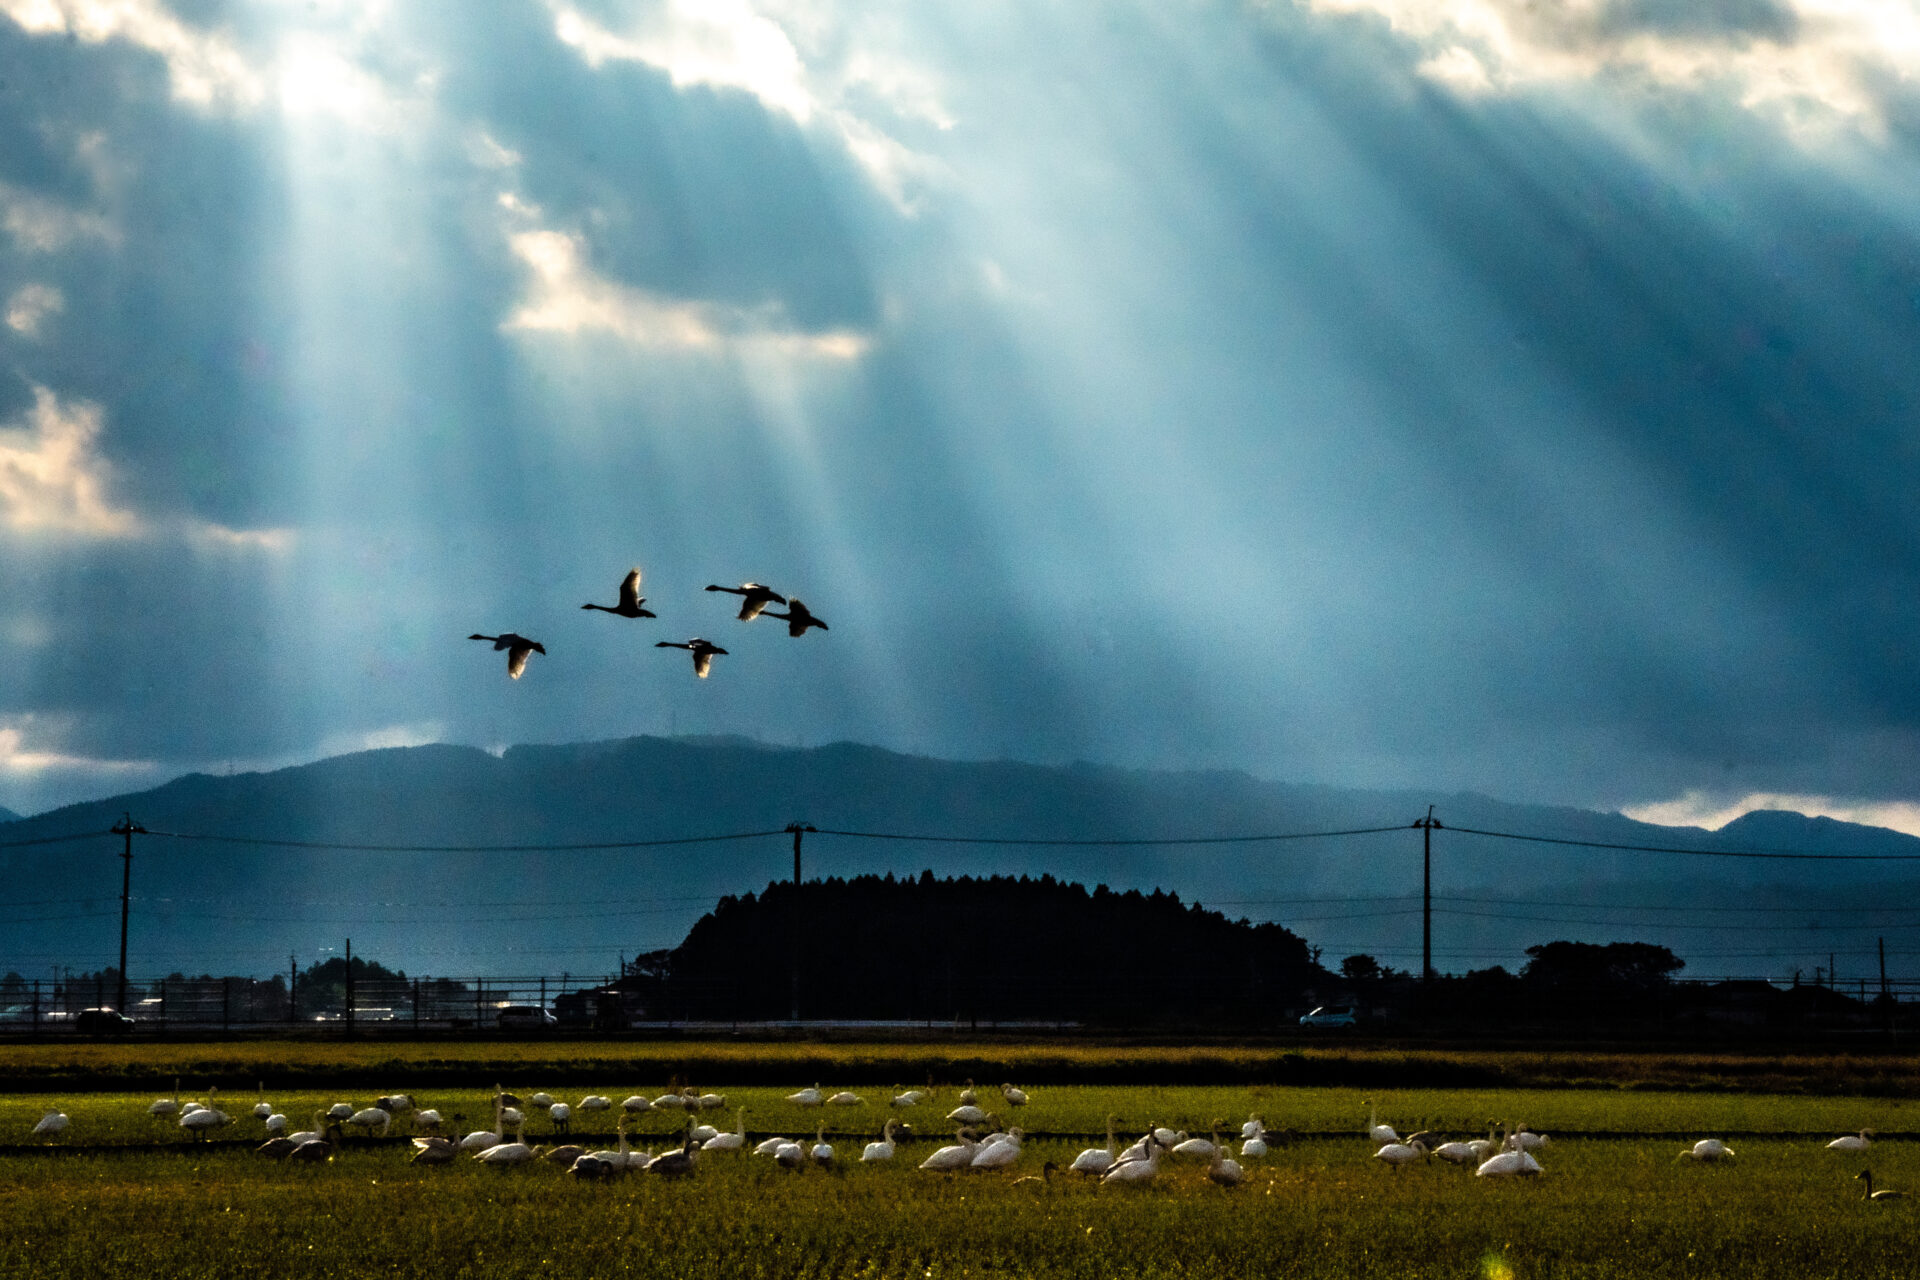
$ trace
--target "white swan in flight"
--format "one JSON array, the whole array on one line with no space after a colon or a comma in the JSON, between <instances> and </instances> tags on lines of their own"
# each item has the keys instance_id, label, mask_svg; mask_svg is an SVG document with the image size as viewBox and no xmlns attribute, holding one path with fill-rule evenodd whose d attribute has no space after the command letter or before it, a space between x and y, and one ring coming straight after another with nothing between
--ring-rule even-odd
<instances>
[{"instance_id":1,"label":"white swan in flight","mask_svg":"<svg viewBox=\"0 0 1920 1280\"><path fill-rule=\"evenodd\" d=\"M659 615L643 608L645 598L638 594L642 575L639 567L633 567L623 580L619 589L618 602L614 607L588 603L581 605L582 610L597 610L632 619L645 618L655 618Z\"/></svg>"},{"instance_id":2,"label":"white swan in flight","mask_svg":"<svg viewBox=\"0 0 1920 1280\"><path fill-rule=\"evenodd\" d=\"M706 679L711 671L712 659L715 655L726 655L728 651L702 638L696 637L686 642L656 642L656 647L673 647L685 649L692 653L695 674L697 678Z\"/></svg>"},{"instance_id":3,"label":"white swan in flight","mask_svg":"<svg viewBox=\"0 0 1920 1280\"><path fill-rule=\"evenodd\" d=\"M738 587L728 587L715 584L708 585L705 589L710 592L723 592L742 596L742 604L737 616L739 620L750 621L759 616L768 603L789 604L786 597L761 584L746 581Z\"/></svg>"},{"instance_id":4,"label":"white swan in flight","mask_svg":"<svg viewBox=\"0 0 1920 1280\"><path fill-rule=\"evenodd\" d=\"M525 670L530 654L534 652L546 655L543 644L511 632L505 632L493 637L477 633L469 635L468 639L492 642L495 651L505 650L508 654L508 673L511 678L518 680Z\"/></svg>"}]
</instances>

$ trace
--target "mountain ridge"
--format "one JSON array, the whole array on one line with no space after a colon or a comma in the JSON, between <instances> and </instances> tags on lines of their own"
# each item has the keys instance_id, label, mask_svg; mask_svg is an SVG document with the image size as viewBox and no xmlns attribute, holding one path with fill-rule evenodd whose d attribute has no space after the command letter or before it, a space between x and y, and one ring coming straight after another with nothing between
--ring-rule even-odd
<instances>
[{"instance_id":1,"label":"mountain ridge","mask_svg":"<svg viewBox=\"0 0 1920 1280\"><path fill-rule=\"evenodd\" d=\"M1920 842L1899 832L1801 815L1752 814L1717 831L1642 823L1617 813L1512 803L1469 792L1366 791L1266 780L1235 770L1164 771L1001 761L948 761L849 742L797 749L738 738L641 738L512 746L498 754L455 744L378 748L268 771L184 775L146 790L62 807L6 825L11 841L107 829L127 813L151 834L135 837L133 970L277 971L290 949L309 956L352 937L356 952L425 972L609 970L620 956L674 945L719 898L791 877L790 822L819 828L802 845L805 875L1046 873L1088 885L1165 890L1253 919L1275 919L1338 956L1368 950L1398 968L1418 967L1420 834L1411 824L1434 804L1435 965L1449 971L1521 960L1524 946L1571 934L1586 941L1651 940L1701 952L1716 935L1655 930L1672 903L1768 901L1768 910L1843 912L1843 897L1906 892L1882 864L1691 858L1484 837L1454 827L1611 844L1674 846L1707 854L1805 839L1824 851L1912 853ZM44 972L47 963L99 967L117 943L120 839L92 836L79 842L14 849L17 909L0 968ZM1857 926L1795 920L1763 962L1790 971L1856 941L1834 931ZM1379 828L1376 834L1236 843L1199 841ZM537 847L743 837L645 848L555 849ZM469 916L497 923L492 941L480 941ZM1075 844L1095 840L1190 843Z\"/></svg>"}]
</instances>

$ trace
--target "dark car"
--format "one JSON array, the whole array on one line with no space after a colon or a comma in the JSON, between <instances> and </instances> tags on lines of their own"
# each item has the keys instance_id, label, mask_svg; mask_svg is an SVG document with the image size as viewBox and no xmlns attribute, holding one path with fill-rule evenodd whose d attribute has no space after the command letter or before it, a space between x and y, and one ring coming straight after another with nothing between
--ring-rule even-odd
<instances>
[{"instance_id":1,"label":"dark car","mask_svg":"<svg viewBox=\"0 0 1920 1280\"><path fill-rule=\"evenodd\" d=\"M74 1027L78 1032L90 1034L121 1034L131 1031L135 1026L134 1021L114 1009L102 1007L82 1010L74 1019Z\"/></svg>"}]
</instances>

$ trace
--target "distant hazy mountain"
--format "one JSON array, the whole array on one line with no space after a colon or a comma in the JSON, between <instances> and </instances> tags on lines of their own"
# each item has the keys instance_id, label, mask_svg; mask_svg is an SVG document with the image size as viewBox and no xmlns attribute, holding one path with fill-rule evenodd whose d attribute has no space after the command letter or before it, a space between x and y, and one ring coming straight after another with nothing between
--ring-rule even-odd
<instances>
[{"instance_id":1,"label":"distant hazy mountain","mask_svg":"<svg viewBox=\"0 0 1920 1280\"><path fill-rule=\"evenodd\" d=\"M8 823L20 820L21 815L9 809L0 806L0 824Z\"/></svg>"},{"instance_id":2,"label":"distant hazy mountain","mask_svg":"<svg viewBox=\"0 0 1920 1280\"><path fill-rule=\"evenodd\" d=\"M418 974L605 973L621 955L675 945L717 898L792 876L790 821L824 829L804 838L805 875L1041 873L1117 888L1166 889L1237 916L1279 920L1325 950L1328 963L1363 949L1400 968L1418 966L1421 836L1409 825L1435 804L1435 964L1451 971L1524 960L1524 946L1553 939L1658 941L1691 958L1689 973L1785 974L1835 957L1843 978L1866 974L1878 920L1847 907L1913 901L1903 864L1766 862L1594 850L1466 835L1461 827L1617 843L1916 854L1920 840L1890 831L1784 813L1751 814L1719 832L1649 826L1616 814L1502 803L1482 796L1360 791L1269 782L1232 772L1177 773L933 760L852 744L788 750L735 739L641 739L510 749L500 756L448 745L363 752L263 774L185 776L156 789L44 813L6 827L8 841L109 828L125 811L154 834L136 836L130 966L136 972L271 973L345 947ZM78 843L12 848L0 968L44 977L56 963L92 970L116 957L121 839L104 835ZM1388 833L1267 843L1103 847L857 839L826 830L1017 840L1129 839L1315 832L1382 826ZM159 835L251 837L327 845L540 845L697 837L769 831L751 840L621 850L412 852L261 846ZM1901 942L1892 967L1908 969Z\"/></svg>"}]
</instances>

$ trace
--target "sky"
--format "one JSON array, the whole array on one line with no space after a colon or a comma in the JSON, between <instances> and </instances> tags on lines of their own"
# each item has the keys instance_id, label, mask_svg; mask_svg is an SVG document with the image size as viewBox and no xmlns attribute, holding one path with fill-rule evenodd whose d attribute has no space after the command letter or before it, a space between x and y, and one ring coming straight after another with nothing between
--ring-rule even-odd
<instances>
[{"instance_id":1,"label":"sky","mask_svg":"<svg viewBox=\"0 0 1920 1280\"><path fill-rule=\"evenodd\" d=\"M785 744L851 739L940 756L1239 769L1286 781L1455 789L1716 824L1756 806L1789 807L1920 830L1920 688L1909 672L1920 591L1920 15L1913 0L1207 0L1025 5L753 0L465 0L458 4L272 0L0 0L0 804L25 812L151 785L183 772L265 768L377 745L578 741L643 733L737 733ZM796 640L703 587L754 580L799 597L832 628ZM468 633L506 630L543 641L523 680ZM635 564L657 621L593 613ZM728 649L707 681L658 641L699 635Z\"/></svg>"}]
</instances>

